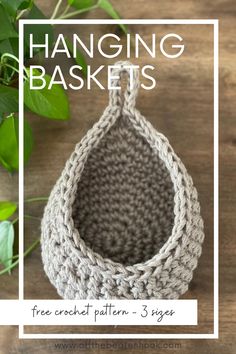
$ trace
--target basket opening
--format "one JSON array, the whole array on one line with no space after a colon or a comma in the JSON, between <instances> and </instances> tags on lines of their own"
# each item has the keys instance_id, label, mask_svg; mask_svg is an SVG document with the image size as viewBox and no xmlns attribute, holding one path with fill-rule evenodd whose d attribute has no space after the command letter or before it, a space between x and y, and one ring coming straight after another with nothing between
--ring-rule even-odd
<instances>
[{"instance_id":1,"label":"basket opening","mask_svg":"<svg viewBox=\"0 0 236 354\"><path fill-rule=\"evenodd\" d=\"M103 257L127 265L145 262L156 254L171 235L174 222L174 188L168 171L163 162L144 139L136 131L126 117L120 117L115 124L97 146L90 153L86 163L78 186L76 198L73 207L73 218L75 226L79 230L80 236L93 251L98 253Z\"/></svg>"}]
</instances>

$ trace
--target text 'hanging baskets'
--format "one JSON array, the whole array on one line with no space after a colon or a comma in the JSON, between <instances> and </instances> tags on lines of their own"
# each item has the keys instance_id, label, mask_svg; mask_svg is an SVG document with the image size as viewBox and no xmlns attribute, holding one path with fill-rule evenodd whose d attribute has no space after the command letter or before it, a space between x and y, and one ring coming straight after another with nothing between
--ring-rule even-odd
<instances>
[{"instance_id":1,"label":"text 'hanging baskets'","mask_svg":"<svg viewBox=\"0 0 236 354\"><path fill-rule=\"evenodd\" d=\"M134 106L139 84L137 68L133 72L133 88L130 87L130 79L123 99L120 90L114 87L119 86L122 73L130 73L130 63L118 62L112 72L113 79L109 103L100 119L76 146L51 194L43 216L41 244L44 270L62 298L70 299L176 299L188 290L188 286L201 253L201 245L204 239L203 226L196 189L182 162L176 155L165 136L156 131Z\"/></svg>"}]
</instances>

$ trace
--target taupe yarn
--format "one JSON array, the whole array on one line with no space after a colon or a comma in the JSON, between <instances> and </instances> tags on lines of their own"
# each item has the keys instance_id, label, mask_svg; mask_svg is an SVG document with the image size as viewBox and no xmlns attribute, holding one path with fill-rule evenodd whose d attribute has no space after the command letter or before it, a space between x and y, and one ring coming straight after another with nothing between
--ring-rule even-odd
<instances>
[{"instance_id":1,"label":"taupe yarn","mask_svg":"<svg viewBox=\"0 0 236 354\"><path fill-rule=\"evenodd\" d=\"M196 189L182 162L176 155L165 136L154 129L135 107L135 101L139 86L138 71L134 69L134 77L132 90L129 81L123 100L121 90L114 88L120 84L121 75L125 72L129 74L128 62L118 62L112 73L114 78L108 106L100 119L76 146L50 196L43 216L41 244L44 269L51 282L57 289L59 295L66 299L175 299L186 292L201 253L201 245L204 239L203 226Z\"/></svg>"}]
</instances>

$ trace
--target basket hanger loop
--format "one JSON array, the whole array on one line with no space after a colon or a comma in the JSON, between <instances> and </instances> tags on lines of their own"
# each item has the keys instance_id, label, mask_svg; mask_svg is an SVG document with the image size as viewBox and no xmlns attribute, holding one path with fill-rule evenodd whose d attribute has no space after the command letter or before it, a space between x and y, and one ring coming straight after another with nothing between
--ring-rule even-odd
<instances>
[{"instance_id":1,"label":"basket hanger loop","mask_svg":"<svg viewBox=\"0 0 236 354\"><path fill-rule=\"evenodd\" d=\"M122 106L126 109L130 110L135 108L136 98L138 94L139 84L139 72L138 67L127 61L117 61L114 65L111 71L111 86L109 92L109 104L112 106L117 106L122 107ZM124 74L127 74L127 85L123 95L120 84Z\"/></svg>"}]
</instances>

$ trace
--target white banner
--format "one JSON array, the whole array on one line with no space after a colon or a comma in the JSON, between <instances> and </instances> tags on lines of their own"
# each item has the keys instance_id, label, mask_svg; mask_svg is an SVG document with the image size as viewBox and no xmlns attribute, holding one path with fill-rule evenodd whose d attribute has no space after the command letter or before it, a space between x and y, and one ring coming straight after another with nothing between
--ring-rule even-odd
<instances>
[{"instance_id":1,"label":"white banner","mask_svg":"<svg viewBox=\"0 0 236 354\"><path fill-rule=\"evenodd\" d=\"M197 325L197 300L76 300L25 300L21 301L15 300L0 300L0 325L95 325Z\"/></svg>"}]
</instances>

